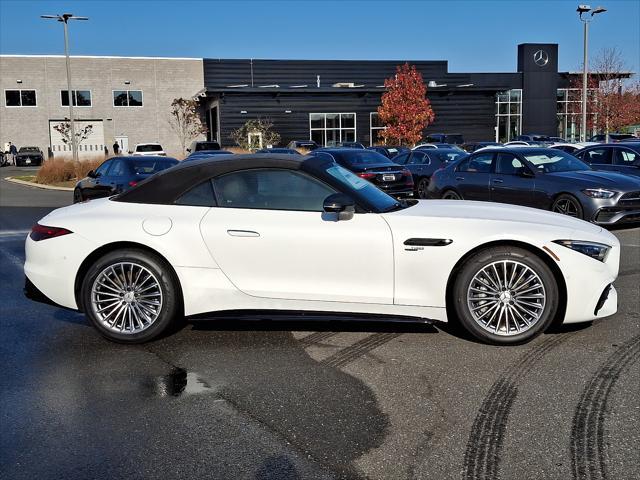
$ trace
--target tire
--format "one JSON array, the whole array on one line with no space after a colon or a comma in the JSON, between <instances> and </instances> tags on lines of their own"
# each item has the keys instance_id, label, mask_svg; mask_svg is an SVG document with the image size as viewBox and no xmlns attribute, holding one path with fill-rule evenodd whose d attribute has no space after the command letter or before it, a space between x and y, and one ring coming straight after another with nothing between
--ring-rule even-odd
<instances>
[{"instance_id":1,"label":"tire","mask_svg":"<svg viewBox=\"0 0 640 480\"><path fill-rule=\"evenodd\" d=\"M558 309L559 291L557 283L550 269L541 258L527 250L516 247L505 246L488 248L475 254L465 262L455 279L452 298L454 310L460 323L471 335L485 343L497 345L515 345L527 342L546 330L553 321Z\"/></svg>"},{"instance_id":2,"label":"tire","mask_svg":"<svg viewBox=\"0 0 640 480\"><path fill-rule=\"evenodd\" d=\"M79 203L83 201L82 193L81 193L80 189L76 188L73 193L73 203Z\"/></svg>"},{"instance_id":3,"label":"tire","mask_svg":"<svg viewBox=\"0 0 640 480\"><path fill-rule=\"evenodd\" d=\"M584 215L582 206L577 198L572 195L568 194L561 194L556 198L551 207L551 211L562 214L570 216L575 218L584 219Z\"/></svg>"},{"instance_id":4,"label":"tire","mask_svg":"<svg viewBox=\"0 0 640 480\"><path fill-rule=\"evenodd\" d=\"M429 178L423 178L419 180L417 187L417 194L418 198L423 199L429 198L428 197L427 193L429 184Z\"/></svg>"},{"instance_id":5,"label":"tire","mask_svg":"<svg viewBox=\"0 0 640 480\"><path fill-rule=\"evenodd\" d=\"M462 200L462 196L455 191L453 190L447 190L442 194L441 199L458 200Z\"/></svg>"},{"instance_id":6,"label":"tire","mask_svg":"<svg viewBox=\"0 0 640 480\"><path fill-rule=\"evenodd\" d=\"M158 256L139 249L121 249L107 253L96 261L89 269L82 282L81 299L83 310L95 328L105 337L113 342L132 344L145 343L160 336L176 325L181 315L181 297L177 279L168 264ZM137 284L136 289L130 287Z\"/></svg>"}]
</instances>

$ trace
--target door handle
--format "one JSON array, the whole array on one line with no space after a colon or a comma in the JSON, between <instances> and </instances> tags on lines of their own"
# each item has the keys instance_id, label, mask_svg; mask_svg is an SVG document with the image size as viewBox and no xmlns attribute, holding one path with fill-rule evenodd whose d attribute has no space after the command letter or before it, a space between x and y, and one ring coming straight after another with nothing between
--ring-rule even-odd
<instances>
[{"instance_id":1,"label":"door handle","mask_svg":"<svg viewBox=\"0 0 640 480\"><path fill-rule=\"evenodd\" d=\"M463 181L464 179L464 177L456 177L456 180L459 181Z\"/></svg>"},{"instance_id":2,"label":"door handle","mask_svg":"<svg viewBox=\"0 0 640 480\"><path fill-rule=\"evenodd\" d=\"M499 184L501 184L505 182L501 179L495 179L491 181L494 183Z\"/></svg>"},{"instance_id":3,"label":"door handle","mask_svg":"<svg viewBox=\"0 0 640 480\"><path fill-rule=\"evenodd\" d=\"M260 235L258 232L247 230L227 230L227 232L230 236L243 237L260 237Z\"/></svg>"}]
</instances>

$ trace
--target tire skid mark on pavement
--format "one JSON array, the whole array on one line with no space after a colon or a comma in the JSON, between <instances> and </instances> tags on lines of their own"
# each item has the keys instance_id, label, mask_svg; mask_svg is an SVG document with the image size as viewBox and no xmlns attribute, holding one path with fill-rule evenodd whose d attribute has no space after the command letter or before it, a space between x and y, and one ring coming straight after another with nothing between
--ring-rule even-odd
<instances>
[{"instance_id":1,"label":"tire skid mark on pavement","mask_svg":"<svg viewBox=\"0 0 640 480\"><path fill-rule=\"evenodd\" d=\"M316 344L333 336L338 332L324 331L320 332L316 332L311 334L304 337L299 340L299 344L305 347L310 346Z\"/></svg>"},{"instance_id":2,"label":"tire skid mark on pavement","mask_svg":"<svg viewBox=\"0 0 640 480\"><path fill-rule=\"evenodd\" d=\"M616 349L592 377L584 390L578 403L573 418L570 445L573 479L605 480L609 478L608 465L608 458L605 439L605 423L608 410L608 402L614 386L625 369L640 359L640 335L636 335Z\"/></svg>"},{"instance_id":3,"label":"tire skid mark on pavement","mask_svg":"<svg viewBox=\"0 0 640 480\"><path fill-rule=\"evenodd\" d=\"M520 378L527 374L548 352L568 339L573 334L565 333L548 338L529 350L514 364L510 367L495 381L482 403L471 429L464 456L464 465L463 476L465 480L495 479L499 478L500 458L509 415L518 391L517 385Z\"/></svg>"},{"instance_id":4,"label":"tire skid mark on pavement","mask_svg":"<svg viewBox=\"0 0 640 480\"><path fill-rule=\"evenodd\" d=\"M327 366L339 368L344 366L366 355L366 354L379 347L402 335L401 333L375 333L370 336L356 342L321 361L320 363Z\"/></svg>"}]
</instances>

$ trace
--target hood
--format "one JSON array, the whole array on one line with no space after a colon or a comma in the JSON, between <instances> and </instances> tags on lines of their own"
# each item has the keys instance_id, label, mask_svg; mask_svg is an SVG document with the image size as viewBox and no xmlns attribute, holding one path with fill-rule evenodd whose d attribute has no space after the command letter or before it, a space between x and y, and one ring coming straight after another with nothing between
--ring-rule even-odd
<instances>
[{"instance_id":1,"label":"hood","mask_svg":"<svg viewBox=\"0 0 640 480\"><path fill-rule=\"evenodd\" d=\"M582 187L593 187L610 188L619 191L635 191L640 190L640 180L636 178L624 174L608 171L586 170L584 171L574 171L549 173L545 174L546 177L572 181L572 183L578 183L577 186Z\"/></svg>"},{"instance_id":2,"label":"hood","mask_svg":"<svg viewBox=\"0 0 640 480\"><path fill-rule=\"evenodd\" d=\"M499 203L458 200L419 200L417 204L408 208L385 214L385 216L406 216L440 218L451 218L534 224L557 227L592 233L597 233L603 231L600 227L582 220L577 219L560 214L539 209Z\"/></svg>"}]
</instances>

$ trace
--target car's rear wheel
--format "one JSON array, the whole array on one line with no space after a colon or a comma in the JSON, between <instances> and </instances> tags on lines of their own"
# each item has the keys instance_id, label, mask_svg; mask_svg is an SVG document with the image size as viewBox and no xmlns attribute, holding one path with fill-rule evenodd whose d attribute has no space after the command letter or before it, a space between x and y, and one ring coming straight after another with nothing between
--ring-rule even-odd
<instances>
[{"instance_id":1,"label":"car's rear wheel","mask_svg":"<svg viewBox=\"0 0 640 480\"><path fill-rule=\"evenodd\" d=\"M553 202L551 210L554 212L559 213L576 218L582 219L584 218L583 209L578 199L573 196L569 194L563 194L558 196L554 202Z\"/></svg>"},{"instance_id":2,"label":"car's rear wheel","mask_svg":"<svg viewBox=\"0 0 640 480\"><path fill-rule=\"evenodd\" d=\"M427 178L423 178L418 181L417 189L418 197L421 199L425 199L427 198L427 194L429 183L429 179Z\"/></svg>"},{"instance_id":3,"label":"car's rear wheel","mask_svg":"<svg viewBox=\"0 0 640 480\"><path fill-rule=\"evenodd\" d=\"M173 273L164 260L143 250L133 249L122 249L107 253L90 267L82 283L81 296L84 312L101 334L110 340L122 343L142 343L154 339L168 330L177 319L179 312L180 297L177 282Z\"/></svg>"},{"instance_id":4,"label":"car's rear wheel","mask_svg":"<svg viewBox=\"0 0 640 480\"><path fill-rule=\"evenodd\" d=\"M79 203L83 201L82 193L81 193L80 189L76 188L73 193L73 203Z\"/></svg>"},{"instance_id":5,"label":"car's rear wheel","mask_svg":"<svg viewBox=\"0 0 640 480\"><path fill-rule=\"evenodd\" d=\"M456 200L462 200L462 199L461 195L456 192L452 190L446 190L442 195L441 199Z\"/></svg>"},{"instance_id":6,"label":"car's rear wheel","mask_svg":"<svg viewBox=\"0 0 640 480\"><path fill-rule=\"evenodd\" d=\"M499 345L524 343L543 332L552 322L557 312L559 292L557 283L550 269L543 260L531 252L521 248L505 246L489 248L476 253L465 262L455 281L453 292L454 309L461 324L468 332L483 342Z\"/></svg>"}]
</instances>

